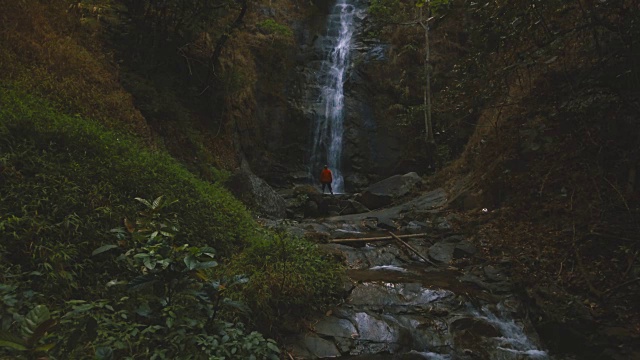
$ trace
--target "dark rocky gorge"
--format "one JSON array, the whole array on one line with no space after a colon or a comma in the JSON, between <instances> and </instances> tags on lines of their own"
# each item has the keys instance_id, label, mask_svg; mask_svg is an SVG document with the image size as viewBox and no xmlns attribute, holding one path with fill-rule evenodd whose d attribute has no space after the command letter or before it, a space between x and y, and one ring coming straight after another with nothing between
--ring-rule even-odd
<instances>
[{"instance_id":1,"label":"dark rocky gorge","mask_svg":"<svg viewBox=\"0 0 640 360\"><path fill-rule=\"evenodd\" d=\"M310 154L317 137L313 129L326 118L327 102L323 97L331 73L326 71L331 53L336 52L336 21L331 20L332 2L321 2L326 11L309 26L294 26L299 46L294 74L288 90L287 116L273 116L266 107L264 118L277 120L265 126L275 134L268 143L275 155L265 165L249 160L256 174L278 189L277 193L249 173L244 185L232 190L241 198L269 199L249 202L266 227L286 228L292 234L317 241L326 252L342 260L349 270L344 303L311 324L307 333L291 336L288 346L291 355L301 359L344 357L364 359L561 359L556 350L584 358L593 358L592 349L597 353L616 347L616 335L602 337L604 345L589 343L594 336L585 334L596 327L593 318L581 303L568 298L561 308L545 300L545 294L557 294L551 287L529 291L518 286L510 258L488 261L476 248L472 230L465 232L455 225L461 221L451 214L449 206L461 210L495 208L502 190L498 184L495 191L455 191L449 195L442 189L426 191L421 176L426 169L422 151L413 144L420 134L409 134L380 111L388 94L378 88L383 81L374 69L394 51L385 51L389 45L369 36L365 1L353 1L353 39L349 49L351 59L341 85L340 150L340 167L336 169L345 185L339 190L353 194L323 195L312 185L322 163L332 156ZM339 239L388 235L388 231L416 237L403 238L414 251L394 240L340 243ZM614 351L607 358L626 359ZM330 148L326 139L318 148Z\"/></svg>"},{"instance_id":2,"label":"dark rocky gorge","mask_svg":"<svg viewBox=\"0 0 640 360\"><path fill-rule=\"evenodd\" d=\"M340 357L364 359L550 359L527 315L527 311L512 289L509 276L510 260L506 259L498 264L486 264L478 259L476 246L454 231L455 216L446 214L448 197L444 190L438 189L409 197L406 201L398 201L404 194L415 193L418 183L406 184L411 175L393 177L382 182L386 190L376 183L361 194L333 196L321 193L309 186L283 192L289 205L288 213L298 220L261 219L263 226L283 228L295 235L314 239L325 252L343 261L347 268L348 280L345 284L345 301L311 323L308 332L289 336L286 349L297 359L316 359ZM379 196L395 196L395 205L371 211L355 200L372 191ZM392 239L385 240L355 241L350 239L390 235L390 231L402 235L408 247ZM315 212L309 214L310 206Z\"/></svg>"}]
</instances>

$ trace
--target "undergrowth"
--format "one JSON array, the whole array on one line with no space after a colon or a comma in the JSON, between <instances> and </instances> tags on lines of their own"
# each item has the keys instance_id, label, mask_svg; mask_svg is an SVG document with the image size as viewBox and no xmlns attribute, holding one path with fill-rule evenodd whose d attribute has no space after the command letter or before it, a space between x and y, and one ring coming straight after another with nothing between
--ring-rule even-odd
<instances>
[{"instance_id":1,"label":"undergrowth","mask_svg":"<svg viewBox=\"0 0 640 360\"><path fill-rule=\"evenodd\" d=\"M259 230L243 205L221 186L200 180L167 154L146 149L138 140L111 130L91 119L65 115L45 101L6 87L0 87L0 313L0 345L8 346L25 358L33 358L47 354L53 359L94 357L99 359L132 358L219 359L271 358L278 351L274 344L236 321L241 314L253 328L271 329L286 309L297 319L324 307L339 295L340 269L335 263L322 257L314 246L302 240ZM167 195L172 213L163 213L165 200L158 195ZM222 310L225 304L253 313ZM242 300L248 307L242 305L230 298ZM217 271L218 261L226 265ZM140 202L148 208L140 212Z\"/></svg>"}]
</instances>

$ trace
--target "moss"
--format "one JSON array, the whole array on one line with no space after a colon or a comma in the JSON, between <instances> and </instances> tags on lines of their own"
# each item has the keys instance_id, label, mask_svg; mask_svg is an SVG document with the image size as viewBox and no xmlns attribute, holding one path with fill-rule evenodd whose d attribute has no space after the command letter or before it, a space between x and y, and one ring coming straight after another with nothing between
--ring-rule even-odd
<instances>
[{"instance_id":1,"label":"moss","mask_svg":"<svg viewBox=\"0 0 640 360\"><path fill-rule=\"evenodd\" d=\"M199 180L168 154L146 150L138 140L107 129L97 122L80 117L63 115L45 101L5 88L0 88L0 184L0 238L0 262L15 271L35 271L44 275L37 281L41 287L61 287L72 291L91 281L90 276L104 272L94 266L90 258L91 251L104 243L115 242L107 230L121 224L124 217L133 218L139 208L133 197L154 198L160 195L176 198L178 202L173 208L179 215L182 239L193 245L209 245L217 249L221 255L228 255L252 241L257 235L255 224L243 205L222 187Z\"/></svg>"}]
</instances>

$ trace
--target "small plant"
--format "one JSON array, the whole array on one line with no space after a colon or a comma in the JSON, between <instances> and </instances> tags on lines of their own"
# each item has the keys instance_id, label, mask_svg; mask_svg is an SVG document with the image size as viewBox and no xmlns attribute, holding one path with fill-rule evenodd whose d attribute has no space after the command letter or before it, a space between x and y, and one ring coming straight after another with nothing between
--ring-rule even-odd
<instances>
[{"instance_id":1,"label":"small plant","mask_svg":"<svg viewBox=\"0 0 640 360\"><path fill-rule=\"evenodd\" d=\"M267 33L281 36L290 37L294 34L290 27L279 23L272 19L266 19L258 24L258 27Z\"/></svg>"},{"instance_id":2,"label":"small plant","mask_svg":"<svg viewBox=\"0 0 640 360\"><path fill-rule=\"evenodd\" d=\"M14 314L14 318L18 326L18 334L7 331L4 329L0 330L0 346L11 348L25 354L27 359L39 359L54 347L55 343L42 341L48 331L56 325L56 321L52 319L48 308L44 305L37 305L24 316L18 314Z\"/></svg>"},{"instance_id":3,"label":"small plant","mask_svg":"<svg viewBox=\"0 0 640 360\"><path fill-rule=\"evenodd\" d=\"M93 252L94 256L122 247L126 249L118 258L133 276L130 280L111 281L112 286L123 285L131 296L122 298L113 306L100 306L100 311L104 313L98 320L98 326L114 329L116 333L128 333L132 342L139 344L136 353L150 353L152 359L177 359L184 354L190 354L190 359L243 359L247 358L266 359L277 359L279 350L273 341L264 339L260 333L245 334L242 325L223 322L218 318L221 308L232 308L244 312L249 311L245 306L224 296L228 288L248 282L246 278L240 275L214 280L212 270L219 264L214 260L215 250L209 247L197 247L178 242L178 228L175 214L165 214L165 210L177 201L169 200L161 196L152 201L136 198L145 208L134 222L124 221L124 227L111 230L119 240L119 244L104 245ZM97 340L105 359L112 353L125 351L127 345L112 334ZM78 315L92 308L97 308L96 304L84 304L74 307L72 314ZM138 323L122 324L121 319L136 319ZM144 342L140 337L144 335Z\"/></svg>"},{"instance_id":4,"label":"small plant","mask_svg":"<svg viewBox=\"0 0 640 360\"><path fill-rule=\"evenodd\" d=\"M337 262L322 256L316 245L304 239L291 236L283 232L265 234L265 240L256 242L237 257L233 258L227 272L248 274L250 280L247 285L234 291L234 295L240 298L255 310L252 320L256 323L267 328L276 327L283 324L283 319L289 316L299 319L313 312L321 311L330 304L335 303L341 295L342 283L342 269Z\"/></svg>"}]
</instances>

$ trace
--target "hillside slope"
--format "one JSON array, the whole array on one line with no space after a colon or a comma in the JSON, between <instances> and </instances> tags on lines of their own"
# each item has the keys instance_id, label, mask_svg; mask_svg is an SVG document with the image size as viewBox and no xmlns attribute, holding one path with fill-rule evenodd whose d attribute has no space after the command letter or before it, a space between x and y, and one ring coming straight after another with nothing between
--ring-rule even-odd
<instances>
[{"instance_id":1,"label":"hillside slope","mask_svg":"<svg viewBox=\"0 0 640 360\"><path fill-rule=\"evenodd\" d=\"M530 299L533 318L551 350L579 355L581 359L630 358L638 354L637 340L640 335L640 310L637 299L640 292L640 193L637 175L640 165L640 66L637 40L640 36L640 9L634 1L599 2L595 1L501 2L432 1L430 27L433 111L438 171L428 180L431 187L444 186L452 194L451 207L461 220L458 225L485 250L486 261L510 262L514 276L520 277L522 294ZM386 0L372 1L373 20L372 31L389 44L389 62L377 64L369 73L376 81L379 110L387 121L412 129L411 133L424 136L423 95L426 79L424 70L425 48L424 30L417 22L421 11L411 3ZM419 159L422 152L418 148L413 156Z\"/></svg>"}]
</instances>

